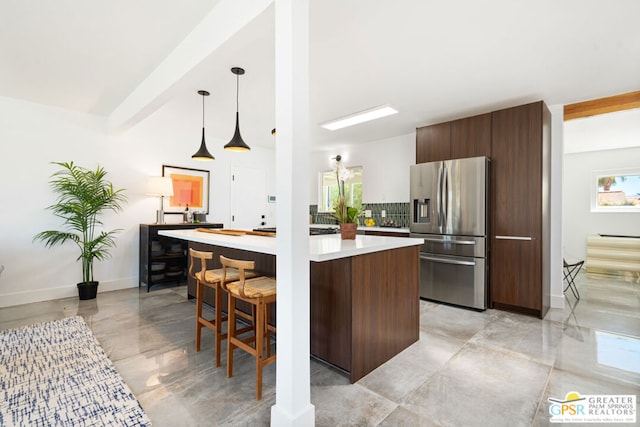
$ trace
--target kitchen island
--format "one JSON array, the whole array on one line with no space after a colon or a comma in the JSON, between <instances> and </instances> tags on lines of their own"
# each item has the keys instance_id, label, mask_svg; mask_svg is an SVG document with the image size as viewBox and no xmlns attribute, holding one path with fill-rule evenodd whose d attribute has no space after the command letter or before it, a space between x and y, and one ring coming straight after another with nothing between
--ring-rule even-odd
<instances>
[{"instance_id":1,"label":"kitchen island","mask_svg":"<svg viewBox=\"0 0 640 427\"><path fill-rule=\"evenodd\" d=\"M341 240L340 234L309 236L311 354L347 373L354 383L419 339L419 249L423 239L358 235L355 240ZM275 276L276 238L248 235L234 236L187 230L163 230L159 234L188 241L191 248L214 252L216 258L220 255L232 258L252 260L256 261L256 270L261 274ZM212 295L205 293L205 301L212 305ZM214 266L221 266L217 258ZM196 292L189 290L190 296Z\"/></svg>"}]
</instances>

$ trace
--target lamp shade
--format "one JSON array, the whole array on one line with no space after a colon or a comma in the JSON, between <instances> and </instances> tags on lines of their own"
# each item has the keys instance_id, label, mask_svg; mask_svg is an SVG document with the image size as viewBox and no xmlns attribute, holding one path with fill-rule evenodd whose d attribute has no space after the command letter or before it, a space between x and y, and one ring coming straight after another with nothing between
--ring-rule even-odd
<instances>
[{"instance_id":1,"label":"lamp shade","mask_svg":"<svg viewBox=\"0 0 640 427\"><path fill-rule=\"evenodd\" d=\"M216 159L213 156L208 150L206 146L205 138L204 115L204 100L205 96L209 96L211 94L207 91L203 90L199 90L197 93L201 95L203 104L202 111L203 111L202 124L202 138L200 147L198 151L192 155L193 160L207 161L211 161Z\"/></svg>"},{"instance_id":2,"label":"lamp shade","mask_svg":"<svg viewBox=\"0 0 640 427\"><path fill-rule=\"evenodd\" d=\"M236 75L237 84L236 99L236 123L235 130L234 134L232 138L224 147L224 149L232 151L249 151L250 147L246 144L242 138L240 133L239 122L239 111L238 113L239 105L238 99L239 95L239 75L243 75L245 72L244 68L236 67L231 68L232 73Z\"/></svg>"},{"instance_id":3,"label":"lamp shade","mask_svg":"<svg viewBox=\"0 0 640 427\"><path fill-rule=\"evenodd\" d=\"M170 177L154 176L149 178L147 189L147 194L153 196L173 196L173 182Z\"/></svg>"}]
</instances>

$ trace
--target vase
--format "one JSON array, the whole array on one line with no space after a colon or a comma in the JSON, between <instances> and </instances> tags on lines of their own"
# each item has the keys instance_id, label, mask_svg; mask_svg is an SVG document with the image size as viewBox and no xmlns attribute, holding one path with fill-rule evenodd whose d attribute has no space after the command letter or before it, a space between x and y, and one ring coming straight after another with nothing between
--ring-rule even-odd
<instances>
[{"instance_id":1,"label":"vase","mask_svg":"<svg viewBox=\"0 0 640 427\"><path fill-rule=\"evenodd\" d=\"M97 294L98 282L96 281L89 282L85 282L77 283L77 286L79 294L79 300L86 300L95 299Z\"/></svg>"},{"instance_id":2,"label":"vase","mask_svg":"<svg viewBox=\"0 0 640 427\"><path fill-rule=\"evenodd\" d=\"M341 238L344 240L354 240L356 235L357 227L357 223L341 223L340 226Z\"/></svg>"}]
</instances>

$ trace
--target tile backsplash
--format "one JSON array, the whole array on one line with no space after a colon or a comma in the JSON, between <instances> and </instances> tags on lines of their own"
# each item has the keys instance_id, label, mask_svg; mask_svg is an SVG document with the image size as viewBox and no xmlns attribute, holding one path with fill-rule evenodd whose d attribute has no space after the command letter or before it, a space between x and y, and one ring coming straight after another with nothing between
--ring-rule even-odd
<instances>
[{"instance_id":1,"label":"tile backsplash","mask_svg":"<svg viewBox=\"0 0 640 427\"><path fill-rule=\"evenodd\" d=\"M409 203L367 203L363 205L363 210L371 210L372 215L371 216L375 221L376 225L380 224L384 221L393 221L401 227L409 228ZM320 224L337 224L337 220L334 218L333 213L318 212L317 205L310 205L309 212L313 220L313 223ZM360 217L360 223L363 224L364 216ZM387 215L383 218L382 215L383 209Z\"/></svg>"}]
</instances>

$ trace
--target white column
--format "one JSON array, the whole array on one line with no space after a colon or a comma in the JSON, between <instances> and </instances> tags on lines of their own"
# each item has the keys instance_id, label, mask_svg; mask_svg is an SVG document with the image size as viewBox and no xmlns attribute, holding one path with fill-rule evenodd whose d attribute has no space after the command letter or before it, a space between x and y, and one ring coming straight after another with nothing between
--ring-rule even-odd
<instances>
[{"instance_id":1,"label":"white column","mask_svg":"<svg viewBox=\"0 0 640 427\"><path fill-rule=\"evenodd\" d=\"M564 303L563 290L564 286L563 279L563 266L562 262L564 245L562 221L563 216L562 203L563 179L563 139L564 105L554 105L549 107L552 119L551 122L551 180L550 187L551 195L550 218L551 238L550 259L550 282L551 304L551 308L564 308Z\"/></svg>"},{"instance_id":2,"label":"white column","mask_svg":"<svg viewBox=\"0 0 640 427\"><path fill-rule=\"evenodd\" d=\"M315 422L315 408L310 402L310 318L308 208L309 136L308 43L308 0L275 0L275 17L276 135L277 241L277 351L276 374L276 402L271 411L271 426L313 426Z\"/></svg>"}]
</instances>

